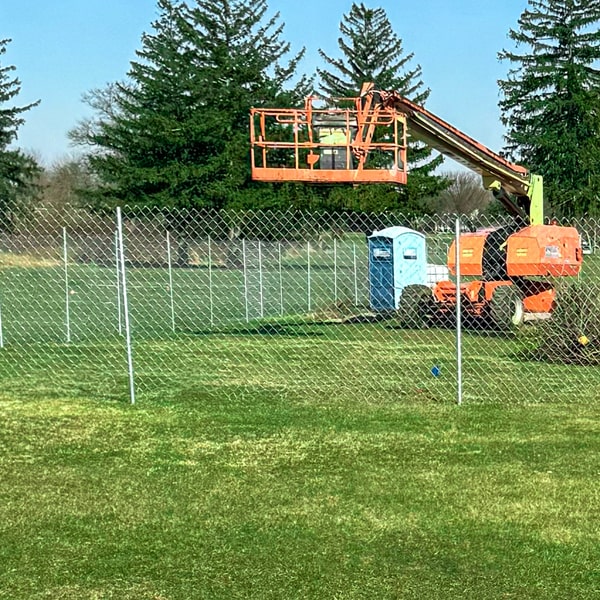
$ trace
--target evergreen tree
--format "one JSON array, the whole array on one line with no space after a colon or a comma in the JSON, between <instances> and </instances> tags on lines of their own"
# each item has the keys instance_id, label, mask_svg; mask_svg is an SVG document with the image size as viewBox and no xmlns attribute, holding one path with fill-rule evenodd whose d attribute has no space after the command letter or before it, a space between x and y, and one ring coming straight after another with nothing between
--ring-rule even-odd
<instances>
[{"instance_id":1,"label":"evergreen tree","mask_svg":"<svg viewBox=\"0 0 600 600\"><path fill-rule=\"evenodd\" d=\"M95 204L124 203L163 206L221 207L234 204L253 190L249 166L249 110L252 105L287 105L298 102L304 93L304 80L287 92L285 87L294 75L302 53L285 62L290 46L281 39L283 25L278 23L279 15L266 19L267 0L197 0L192 4L167 0L158 0L159 17L153 25L153 32L142 37L142 47L137 53L139 60L132 62L127 83L117 84L112 94L98 91L89 98L99 109L99 117L94 124L84 123L72 133L72 138L97 148L89 157L92 170L98 174L103 185L94 194Z\"/></svg>"},{"instance_id":2,"label":"evergreen tree","mask_svg":"<svg viewBox=\"0 0 600 600\"><path fill-rule=\"evenodd\" d=\"M39 171L39 167L33 158L16 149L10 147L17 138L18 128L24 123L24 119L21 115L39 103L37 102L21 107L5 106L20 92L21 86L19 79L13 76L14 66L4 66L0 61L0 228L5 230L11 228L15 219L28 205L33 198L35 189L34 180ZM0 57L5 54L9 39L0 40Z\"/></svg>"},{"instance_id":3,"label":"evergreen tree","mask_svg":"<svg viewBox=\"0 0 600 600\"><path fill-rule=\"evenodd\" d=\"M600 2L596 0L529 0L529 4L518 20L518 29L509 30L509 37L515 44L515 51L503 50L498 57L512 64L506 79L498 82L503 96L499 104L503 112L502 121L507 126L506 149L512 159L522 162L533 172L544 176L546 195L556 212L568 215L599 212L600 172L600 72L595 66L600 58Z\"/></svg>"},{"instance_id":4,"label":"evergreen tree","mask_svg":"<svg viewBox=\"0 0 600 600\"><path fill-rule=\"evenodd\" d=\"M394 31L383 8L368 9L362 2L352 4L350 11L343 16L339 27L341 34L337 42L341 53L341 58L330 58L323 50L319 50L319 55L332 70L317 69L323 94L333 97L357 97L363 82L374 82L378 89L394 90L418 104L424 105L431 91L422 82L422 70L420 65L411 66L415 54L405 52L402 41ZM407 185L399 189L386 185L378 186L375 194L369 193L361 186L347 190L347 194L361 196L350 201L356 205L364 205L366 196L372 196L379 209L384 196L390 204L386 206L417 213L424 210L424 200L439 193L448 184L444 178L433 175L434 170L442 164L443 156L431 157L433 151L421 143L411 140L408 150L408 167L410 172Z\"/></svg>"},{"instance_id":5,"label":"evergreen tree","mask_svg":"<svg viewBox=\"0 0 600 600\"><path fill-rule=\"evenodd\" d=\"M324 61L333 68L333 72L322 69L316 69L321 81L321 89L327 95L334 97L355 97L364 82L374 82L378 89L395 90L419 104L424 104L431 92L423 86L421 65L411 66L415 53L406 54L401 40L394 31L383 8L369 9L362 3L353 3L348 14L343 15L339 28L342 36L338 38L338 46L342 54L342 58L331 58L321 48L318 52Z\"/></svg>"}]
</instances>

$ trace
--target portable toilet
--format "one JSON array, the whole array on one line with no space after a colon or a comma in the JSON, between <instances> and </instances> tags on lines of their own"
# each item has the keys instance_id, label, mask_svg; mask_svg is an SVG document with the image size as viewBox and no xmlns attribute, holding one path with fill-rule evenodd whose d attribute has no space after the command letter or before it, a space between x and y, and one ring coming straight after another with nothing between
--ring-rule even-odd
<instances>
[{"instance_id":1,"label":"portable toilet","mask_svg":"<svg viewBox=\"0 0 600 600\"><path fill-rule=\"evenodd\" d=\"M395 226L378 231L374 231L372 235L368 237L369 251L369 268L370 306L373 311L384 311L397 309L402 291L406 286L416 284L427 285L427 261L425 236L421 233L405 227Z\"/></svg>"}]
</instances>

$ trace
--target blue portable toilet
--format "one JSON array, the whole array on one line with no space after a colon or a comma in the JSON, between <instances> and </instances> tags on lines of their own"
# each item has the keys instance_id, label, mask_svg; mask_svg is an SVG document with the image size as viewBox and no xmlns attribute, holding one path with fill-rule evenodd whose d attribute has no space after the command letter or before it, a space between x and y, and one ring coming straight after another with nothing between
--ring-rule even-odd
<instances>
[{"instance_id":1,"label":"blue portable toilet","mask_svg":"<svg viewBox=\"0 0 600 600\"><path fill-rule=\"evenodd\" d=\"M397 309L402 291L406 286L416 284L427 285L427 261L425 236L421 233L405 227L395 226L378 231L374 231L372 235L368 237L369 251L369 266L370 306L373 311L384 311Z\"/></svg>"}]
</instances>

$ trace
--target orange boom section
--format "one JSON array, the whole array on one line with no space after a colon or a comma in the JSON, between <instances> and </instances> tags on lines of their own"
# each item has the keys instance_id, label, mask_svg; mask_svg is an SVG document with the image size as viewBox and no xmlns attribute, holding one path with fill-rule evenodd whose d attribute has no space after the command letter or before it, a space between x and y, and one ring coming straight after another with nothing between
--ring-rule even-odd
<instances>
[{"instance_id":1,"label":"orange boom section","mask_svg":"<svg viewBox=\"0 0 600 600\"><path fill-rule=\"evenodd\" d=\"M460 267L462 276L482 276L483 272L482 262L485 243L490 230L482 230L477 232L461 234L460 239ZM452 275L456 275L456 250L455 241L453 241L450 246L447 257L447 263L449 270Z\"/></svg>"},{"instance_id":2,"label":"orange boom section","mask_svg":"<svg viewBox=\"0 0 600 600\"><path fill-rule=\"evenodd\" d=\"M406 157L406 117L394 108L383 106L377 94L359 98L335 100L338 105L317 107L324 102L315 97L307 98L304 109L272 109L252 108L250 118L251 166L253 180L273 182L290 181L321 183L390 183L407 184Z\"/></svg>"},{"instance_id":3,"label":"orange boom section","mask_svg":"<svg viewBox=\"0 0 600 600\"><path fill-rule=\"evenodd\" d=\"M573 276L579 273L582 263L582 254L579 234L576 228L551 225L532 225L508 236L506 242L496 247L489 247L488 238L495 230L486 229L460 235L460 266L462 276L484 276L484 262L486 254L502 256L502 262L506 264L505 277L561 276ZM456 274L456 255L455 242L453 241L448 251L447 263L451 274Z\"/></svg>"},{"instance_id":4,"label":"orange boom section","mask_svg":"<svg viewBox=\"0 0 600 600\"><path fill-rule=\"evenodd\" d=\"M543 276L560 277L576 275L580 272L583 257L579 237L579 233L575 227L559 227L555 225L530 225L509 236L506 243L496 248L489 248L486 244L489 235L493 233L494 229L484 229L471 233L463 233L460 237L460 269L462 275L481 277L484 273L484 256L490 253L505 256L502 261L506 263L506 277L528 277ZM448 250L448 267L451 274L456 275L456 248L454 240Z\"/></svg>"},{"instance_id":5,"label":"orange boom section","mask_svg":"<svg viewBox=\"0 0 600 600\"><path fill-rule=\"evenodd\" d=\"M513 234L508 238L507 247L507 272L510 277L527 276L573 276L578 274L582 264L582 255L579 232L573 227L562 227L551 225L534 225L523 229Z\"/></svg>"}]
</instances>

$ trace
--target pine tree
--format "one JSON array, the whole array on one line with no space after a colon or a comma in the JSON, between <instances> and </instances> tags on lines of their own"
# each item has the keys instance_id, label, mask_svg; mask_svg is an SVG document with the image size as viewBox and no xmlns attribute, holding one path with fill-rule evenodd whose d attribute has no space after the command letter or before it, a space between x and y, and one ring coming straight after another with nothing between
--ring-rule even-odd
<instances>
[{"instance_id":1,"label":"pine tree","mask_svg":"<svg viewBox=\"0 0 600 600\"><path fill-rule=\"evenodd\" d=\"M506 150L513 160L520 161L533 172L544 176L546 195L555 211L567 215L599 212L598 195L600 184L600 72L595 66L600 57L600 2L596 0L529 0L529 4L518 20L518 29L509 30L509 38L515 43L515 49L499 52L499 58L512 64L505 79L498 82L503 96L499 104L503 113L502 120L507 127Z\"/></svg>"},{"instance_id":2,"label":"pine tree","mask_svg":"<svg viewBox=\"0 0 600 600\"><path fill-rule=\"evenodd\" d=\"M131 63L127 82L117 84L113 94L94 93L90 98L100 110L96 123L85 123L72 133L72 138L96 148L89 158L92 170L98 174L103 184L95 194L94 202L104 204L121 203L166 206L222 207L236 203L251 187L249 165L249 108L253 106L297 103L303 92L304 80L289 91L285 87L294 75L302 52L285 62L290 46L281 39L283 25L278 23L279 15L266 19L267 0L198 0L190 5L169 0L158 0L159 17L153 24L153 32L143 36L137 60Z\"/></svg>"},{"instance_id":3,"label":"pine tree","mask_svg":"<svg viewBox=\"0 0 600 600\"><path fill-rule=\"evenodd\" d=\"M374 82L378 89L394 90L418 104L424 105L431 91L422 82L422 70L420 65L413 66L414 53L405 53L402 41L394 31L384 9L380 8L369 9L362 3L352 3L350 11L342 17L339 27L341 34L337 42L341 53L341 58L330 58L323 50L319 50L320 56L333 70L317 69L323 94L332 97L357 97L363 82ZM414 212L423 211L423 199L434 196L446 186L446 179L432 174L443 162L441 155L431 159L432 150L417 141L410 141L408 151L408 165L410 173L407 186L397 189L391 186L377 186L377 207L381 208L382 193L388 200L389 207ZM365 189L361 186L348 193L364 196L362 200L353 203L364 205Z\"/></svg>"},{"instance_id":4,"label":"pine tree","mask_svg":"<svg viewBox=\"0 0 600 600\"><path fill-rule=\"evenodd\" d=\"M414 58L414 53L405 54L402 41L394 31L383 8L369 9L362 3L353 3L348 14L343 15L339 28L342 36L338 38L338 46L342 54L342 58L331 58L320 48L319 53L322 59L338 73L320 69L316 69L321 81L321 89L327 95L334 97L353 97L357 95L363 83L369 81L374 82L378 89L395 90L419 104L424 104L431 92L423 87L422 70L419 64L411 68L410 64Z\"/></svg>"},{"instance_id":5,"label":"pine tree","mask_svg":"<svg viewBox=\"0 0 600 600\"><path fill-rule=\"evenodd\" d=\"M18 129L24 122L22 114L38 104L38 101L22 107L10 106L5 106L20 92L21 86L19 79L13 76L14 66L3 66L0 61L0 228L6 230L11 228L15 219L27 206L32 199L35 190L34 181L39 169L34 159L17 149L10 148L17 138ZM12 40L4 39L0 43L0 57L5 54L7 45Z\"/></svg>"}]
</instances>

